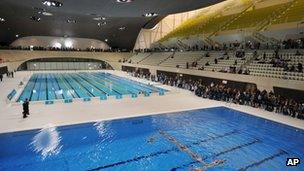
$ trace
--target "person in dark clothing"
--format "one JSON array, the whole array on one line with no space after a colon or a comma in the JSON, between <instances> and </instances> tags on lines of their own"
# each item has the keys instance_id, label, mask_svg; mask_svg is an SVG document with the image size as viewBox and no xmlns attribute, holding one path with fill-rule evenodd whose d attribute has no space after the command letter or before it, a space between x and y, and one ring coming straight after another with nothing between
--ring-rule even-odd
<instances>
[{"instance_id":1,"label":"person in dark clothing","mask_svg":"<svg viewBox=\"0 0 304 171\"><path fill-rule=\"evenodd\" d=\"M0 74L0 79L1 83L3 80L3 76L4 75Z\"/></svg>"},{"instance_id":2,"label":"person in dark clothing","mask_svg":"<svg viewBox=\"0 0 304 171\"><path fill-rule=\"evenodd\" d=\"M303 72L303 67L302 63L298 63L298 67L296 68L298 68L298 72ZM1 81L2 81L2 80L1 79Z\"/></svg>"},{"instance_id":3,"label":"person in dark clothing","mask_svg":"<svg viewBox=\"0 0 304 171\"><path fill-rule=\"evenodd\" d=\"M23 118L24 118L28 117L26 116L29 115L29 102L27 98L23 103L22 105L23 107Z\"/></svg>"}]
</instances>

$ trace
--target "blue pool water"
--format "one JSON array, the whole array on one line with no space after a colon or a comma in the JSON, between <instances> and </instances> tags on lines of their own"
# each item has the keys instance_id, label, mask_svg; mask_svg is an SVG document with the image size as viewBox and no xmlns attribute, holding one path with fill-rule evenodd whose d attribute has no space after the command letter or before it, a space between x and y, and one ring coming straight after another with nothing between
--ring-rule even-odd
<instances>
[{"instance_id":1,"label":"blue pool water","mask_svg":"<svg viewBox=\"0 0 304 171\"><path fill-rule=\"evenodd\" d=\"M32 75L20 96L17 101L23 101L27 98L31 101L39 101L66 100L77 98L88 99L92 97L100 97L105 99L109 96L114 96L120 98L125 95L129 95L136 98L139 94L143 94L148 97L152 93L158 93L162 95L165 90L149 85L148 85L107 73L102 72L88 73L82 72L80 73L37 73Z\"/></svg>"},{"instance_id":2,"label":"blue pool water","mask_svg":"<svg viewBox=\"0 0 304 171\"><path fill-rule=\"evenodd\" d=\"M201 167L216 160L225 160L222 164L212 167L206 170L263 170L267 171L292 170L304 170L304 150L303 146L304 136L304 131L291 127L245 114L223 107L205 109L125 119L58 127L58 128L49 127L42 130L35 130L11 133L0 134L0 170L99 170L126 170L130 171L143 170L160 171L188 170ZM302 159L302 163L296 167L285 167L287 157L297 157ZM198 162L198 157L204 161Z\"/></svg>"}]
</instances>

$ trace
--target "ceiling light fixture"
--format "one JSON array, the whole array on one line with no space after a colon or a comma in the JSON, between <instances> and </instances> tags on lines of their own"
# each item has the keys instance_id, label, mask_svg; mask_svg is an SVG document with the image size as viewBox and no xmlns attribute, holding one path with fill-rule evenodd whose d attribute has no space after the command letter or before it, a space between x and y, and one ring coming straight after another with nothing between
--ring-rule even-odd
<instances>
[{"instance_id":1,"label":"ceiling light fixture","mask_svg":"<svg viewBox=\"0 0 304 171\"><path fill-rule=\"evenodd\" d=\"M107 22L103 21L104 22L99 22L97 25L100 27L107 24Z\"/></svg>"},{"instance_id":2,"label":"ceiling light fixture","mask_svg":"<svg viewBox=\"0 0 304 171\"><path fill-rule=\"evenodd\" d=\"M47 16L53 16L53 14L49 12L42 12L42 15Z\"/></svg>"},{"instance_id":3,"label":"ceiling light fixture","mask_svg":"<svg viewBox=\"0 0 304 171\"><path fill-rule=\"evenodd\" d=\"M92 19L98 21L105 20L107 19L104 17L95 17Z\"/></svg>"},{"instance_id":4,"label":"ceiling light fixture","mask_svg":"<svg viewBox=\"0 0 304 171\"><path fill-rule=\"evenodd\" d=\"M145 17L154 17L159 15L156 13L147 13L142 15Z\"/></svg>"},{"instance_id":5,"label":"ceiling light fixture","mask_svg":"<svg viewBox=\"0 0 304 171\"><path fill-rule=\"evenodd\" d=\"M127 28L123 26L118 29L122 31L126 29Z\"/></svg>"},{"instance_id":6,"label":"ceiling light fixture","mask_svg":"<svg viewBox=\"0 0 304 171\"><path fill-rule=\"evenodd\" d=\"M67 19L67 23L76 23L76 20L71 19Z\"/></svg>"},{"instance_id":7,"label":"ceiling light fixture","mask_svg":"<svg viewBox=\"0 0 304 171\"><path fill-rule=\"evenodd\" d=\"M117 3L129 3L133 2L133 0L116 0Z\"/></svg>"},{"instance_id":8,"label":"ceiling light fixture","mask_svg":"<svg viewBox=\"0 0 304 171\"><path fill-rule=\"evenodd\" d=\"M31 18L30 16L30 19L36 22L40 22L41 20L41 18L36 16L32 16Z\"/></svg>"},{"instance_id":9,"label":"ceiling light fixture","mask_svg":"<svg viewBox=\"0 0 304 171\"><path fill-rule=\"evenodd\" d=\"M17 34L14 36L17 38L20 36Z\"/></svg>"},{"instance_id":10,"label":"ceiling light fixture","mask_svg":"<svg viewBox=\"0 0 304 171\"><path fill-rule=\"evenodd\" d=\"M105 39L105 42L108 42L108 39Z\"/></svg>"},{"instance_id":11,"label":"ceiling light fixture","mask_svg":"<svg viewBox=\"0 0 304 171\"><path fill-rule=\"evenodd\" d=\"M43 5L50 7L59 7L63 6L63 3L56 1L52 1L54 0L50 1L52 0L46 0L42 1Z\"/></svg>"},{"instance_id":12,"label":"ceiling light fixture","mask_svg":"<svg viewBox=\"0 0 304 171\"><path fill-rule=\"evenodd\" d=\"M46 10L44 8L34 7L33 8L38 14L46 16L52 16L53 14L49 12L46 12Z\"/></svg>"},{"instance_id":13,"label":"ceiling light fixture","mask_svg":"<svg viewBox=\"0 0 304 171\"><path fill-rule=\"evenodd\" d=\"M5 22L5 19L0 17L0 22Z\"/></svg>"}]
</instances>

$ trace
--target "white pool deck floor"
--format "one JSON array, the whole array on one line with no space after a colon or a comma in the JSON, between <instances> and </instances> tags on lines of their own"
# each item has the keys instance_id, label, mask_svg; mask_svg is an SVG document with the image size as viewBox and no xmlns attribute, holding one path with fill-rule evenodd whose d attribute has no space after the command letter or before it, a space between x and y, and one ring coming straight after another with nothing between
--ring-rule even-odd
<instances>
[{"instance_id":1,"label":"white pool deck floor","mask_svg":"<svg viewBox=\"0 0 304 171\"><path fill-rule=\"evenodd\" d=\"M304 121L272 112L268 112L264 110L255 108L248 106L244 106L206 99L195 96L192 92L173 87L160 85L158 82L156 85L167 89L171 91L163 96L153 95L149 97L141 97L135 98L125 97L121 99L112 99L104 100L94 99L88 102L84 102L80 100L76 100L72 103L66 103L59 101L51 105L46 105L43 103L30 103L30 114L28 118L22 119L22 105L8 101L6 97L14 88L20 93L22 91L23 87L18 88L19 81L27 80L33 72L16 72L14 78L4 78L3 82L0 82L0 99L0 133L12 132L26 130L37 129L45 127L48 125L59 126L107 120L148 115L182 111L205 108L224 106L253 115L288 125L304 130ZM128 74L120 71L107 71L114 74L139 81L147 83L147 80L140 79L129 76Z\"/></svg>"}]
</instances>

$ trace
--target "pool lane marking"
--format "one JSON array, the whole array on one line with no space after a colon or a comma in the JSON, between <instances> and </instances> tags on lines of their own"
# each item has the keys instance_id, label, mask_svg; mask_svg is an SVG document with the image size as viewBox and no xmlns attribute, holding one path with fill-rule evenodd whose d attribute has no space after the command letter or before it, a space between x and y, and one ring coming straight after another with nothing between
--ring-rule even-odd
<instances>
[{"instance_id":1,"label":"pool lane marking","mask_svg":"<svg viewBox=\"0 0 304 171\"><path fill-rule=\"evenodd\" d=\"M78 74L80 73L75 73L75 74L77 77L78 78L82 80L86 85L90 86L90 88L98 92L99 92L99 96L95 96L93 97L98 97L102 95L102 96L106 96L108 94L104 91L99 89L98 86L97 86L94 84L93 84L85 79L80 75Z\"/></svg>"},{"instance_id":2,"label":"pool lane marking","mask_svg":"<svg viewBox=\"0 0 304 171\"><path fill-rule=\"evenodd\" d=\"M272 155L261 160L246 166L242 168L238 169L238 171L245 171L249 169L250 168L256 167L268 161L281 156L284 155L288 154L286 151L282 150L281 150L277 153Z\"/></svg>"},{"instance_id":3,"label":"pool lane marking","mask_svg":"<svg viewBox=\"0 0 304 171\"><path fill-rule=\"evenodd\" d=\"M247 143L236 146L221 152L215 154L208 157L205 157L204 160L205 160L212 157L217 157L224 154L234 151L238 149L239 149L252 145L257 143L261 143L262 141L258 139L256 139L252 141ZM193 161L191 162L190 162L186 164L184 164L182 165L171 169L171 171L175 171L175 170L190 166L190 165L198 163L197 161Z\"/></svg>"},{"instance_id":4,"label":"pool lane marking","mask_svg":"<svg viewBox=\"0 0 304 171\"><path fill-rule=\"evenodd\" d=\"M114 90L120 94L123 95L130 94L130 92L124 89L119 87L119 85L118 85L115 83L114 83L107 78L103 77L104 76L97 74L99 73L92 73L91 75L96 78L97 78L102 81L105 86L107 86L107 84L111 85L112 86L112 90Z\"/></svg>"},{"instance_id":5,"label":"pool lane marking","mask_svg":"<svg viewBox=\"0 0 304 171\"><path fill-rule=\"evenodd\" d=\"M124 164L137 161L144 159L158 156L163 154L167 154L174 151L179 151L178 148L174 147L172 148L164 151L160 151L152 153L151 153L148 155L141 156L130 159L123 161L118 162L106 165L97 167L98 168L88 169L88 171L94 171L108 168L121 165ZM203 142L205 142L213 140L218 138L222 138L228 136L239 133L239 130L235 130L228 132L221 135L211 137L203 140L198 140L200 141L192 143L189 145L187 145L187 147L191 147L193 145L197 145Z\"/></svg>"},{"instance_id":6,"label":"pool lane marking","mask_svg":"<svg viewBox=\"0 0 304 171\"><path fill-rule=\"evenodd\" d=\"M253 141L240 145L226 150L216 154L214 157L218 157L219 156L230 152L238 149L252 145L256 143L261 143L262 141L258 139L254 139Z\"/></svg>"},{"instance_id":7,"label":"pool lane marking","mask_svg":"<svg viewBox=\"0 0 304 171\"><path fill-rule=\"evenodd\" d=\"M159 133L161 135L167 140L178 147L181 151L186 153L194 160L202 164L203 165L205 165L205 161L204 161L203 157L196 153L192 151L185 145L181 143L174 137L168 134L167 132L160 130Z\"/></svg>"},{"instance_id":8,"label":"pool lane marking","mask_svg":"<svg viewBox=\"0 0 304 171\"><path fill-rule=\"evenodd\" d=\"M90 84L97 88L97 89L105 94L105 95L110 96L114 94L114 95L119 94L118 92L114 91L116 94L110 92L112 91L109 89L99 82L98 82L92 78L89 77L89 75L85 75L84 73L79 73L79 75L78 73L79 77L86 81Z\"/></svg>"},{"instance_id":9,"label":"pool lane marking","mask_svg":"<svg viewBox=\"0 0 304 171\"><path fill-rule=\"evenodd\" d=\"M120 91L115 88L116 86L113 88L112 86L111 88L108 86L107 85L108 82L107 82L101 78L94 75L93 74L83 73L83 76L85 76L91 80L95 80L93 81L96 82L100 85L102 85L102 88L107 90L108 92L107 94L111 95L114 94L115 96L118 95L123 95L123 93L119 92ZM115 94L113 93L111 92L115 92Z\"/></svg>"}]
</instances>

